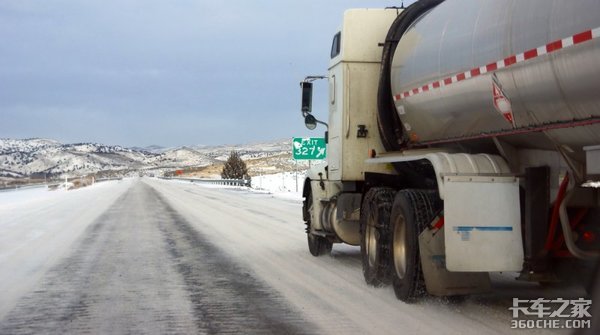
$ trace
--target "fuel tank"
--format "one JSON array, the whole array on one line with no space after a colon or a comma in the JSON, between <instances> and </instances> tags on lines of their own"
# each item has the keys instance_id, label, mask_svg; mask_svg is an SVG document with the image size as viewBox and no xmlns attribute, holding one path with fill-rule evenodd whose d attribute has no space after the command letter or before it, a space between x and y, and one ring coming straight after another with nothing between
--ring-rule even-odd
<instances>
[{"instance_id":1,"label":"fuel tank","mask_svg":"<svg viewBox=\"0 0 600 335\"><path fill-rule=\"evenodd\" d=\"M393 99L408 142L416 145L429 144L453 143L497 136L520 147L533 148L551 148L561 145L580 152L583 146L600 144L600 0L447 0L420 16L402 36L393 55L391 74L391 84Z\"/></svg>"}]
</instances>

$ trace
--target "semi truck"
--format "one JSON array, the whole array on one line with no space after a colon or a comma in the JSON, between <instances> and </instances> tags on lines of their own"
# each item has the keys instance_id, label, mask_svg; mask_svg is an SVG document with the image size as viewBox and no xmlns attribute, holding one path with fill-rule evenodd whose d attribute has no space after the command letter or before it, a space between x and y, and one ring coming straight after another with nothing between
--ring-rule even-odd
<instances>
[{"instance_id":1,"label":"semi truck","mask_svg":"<svg viewBox=\"0 0 600 335\"><path fill-rule=\"evenodd\" d=\"M313 130L320 124L326 127L327 157L324 164L311 167L304 182L302 211L310 254L317 256L329 254L335 242L359 246L365 283L375 286L391 284L398 299L411 302L426 294L437 296L459 296L490 291L490 272L516 272L518 279L546 284L588 278L600 253L600 2L596 0L492 0L420 0L405 8L351 9L344 12L341 28L333 36L327 75L307 76L301 83L301 109L306 127ZM328 119L321 120L312 112L312 87L322 79L328 83Z\"/></svg>"}]
</instances>

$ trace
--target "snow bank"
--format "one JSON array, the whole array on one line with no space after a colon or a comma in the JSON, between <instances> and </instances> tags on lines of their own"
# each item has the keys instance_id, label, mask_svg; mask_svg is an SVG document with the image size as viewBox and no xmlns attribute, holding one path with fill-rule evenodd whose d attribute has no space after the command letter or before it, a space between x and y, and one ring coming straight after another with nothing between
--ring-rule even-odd
<instances>
[{"instance_id":1,"label":"snow bank","mask_svg":"<svg viewBox=\"0 0 600 335\"><path fill-rule=\"evenodd\" d=\"M41 187L10 190L5 190L0 193L0 210L13 207L19 205L30 203L42 202L45 200L53 198L67 191L63 188L58 189L54 191L49 191L45 185Z\"/></svg>"},{"instance_id":2,"label":"snow bank","mask_svg":"<svg viewBox=\"0 0 600 335\"><path fill-rule=\"evenodd\" d=\"M306 175L306 171L300 171L296 172L286 172L252 177L252 190L259 192L267 192L279 197L293 199L302 200L302 193L303 183Z\"/></svg>"},{"instance_id":3,"label":"snow bank","mask_svg":"<svg viewBox=\"0 0 600 335\"><path fill-rule=\"evenodd\" d=\"M306 175L306 171L299 171L297 172L287 172L272 174L257 176L252 177L251 183L252 187L232 186L206 183L196 182L191 182L186 179L176 180L178 179L170 179L171 182L193 184L206 188L221 188L247 190L251 192L271 194L276 197L300 201L303 199L302 192L303 183Z\"/></svg>"}]
</instances>

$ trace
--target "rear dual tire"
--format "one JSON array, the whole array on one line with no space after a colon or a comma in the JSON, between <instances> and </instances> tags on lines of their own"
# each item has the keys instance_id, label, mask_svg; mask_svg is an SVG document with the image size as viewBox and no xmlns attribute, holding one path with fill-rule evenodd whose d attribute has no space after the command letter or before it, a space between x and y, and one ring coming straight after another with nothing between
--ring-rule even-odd
<instances>
[{"instance_id":1,"label":"rear dual tire","mask_svg":"<svg viewBox=\"0 0 600 335\"><path fill-rule=\"evenodd\" d=\"M431 222L441 207L441 202L436 191L428 190L401 190L396 194L390 216L391 248L391 273L393 289L397 298L405 302L413 302L418 298L426 294L426 290L421 265L418 236Z\"/></svg>"},{"instance_id":2,"label":"rear dual tire","mask_svg":"<svg viewBox=\"0 0 600 335\"><path fill-rule=\"evenodd\" d=\"M418 236L431 222L441 207L441 201L436 190L420 190L410 189L397 192L393 189L385 187L377 187L369 190L366 194L362 204L360 224L361 240L361 257L364 278L367 284L374 286L380 286L391 282L396 296L400 300L407 302L412 302L426 293L425 285L421 266Z\"/></svg>"}]
</instances>

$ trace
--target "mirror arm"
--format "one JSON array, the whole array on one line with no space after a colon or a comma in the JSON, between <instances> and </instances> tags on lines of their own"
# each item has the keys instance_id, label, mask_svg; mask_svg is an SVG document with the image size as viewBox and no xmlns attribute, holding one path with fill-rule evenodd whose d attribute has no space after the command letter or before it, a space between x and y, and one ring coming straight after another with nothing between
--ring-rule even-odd
<instances>
[{"instance_id":1,"label":"mirror arm","mask_svg":"<svg viewBox=\"0 0 600 335\"><path fill-rule=\"evenodd\" d=\"M326 126L327 130L328 128L328 124L322 121L317 120L315 121L319 124L323 124L322 125Z\"/></svg>"},{"instance_id":2,"label":"mirror arm","mask_svg":"<svg viewBox=\"0 0 600 335\"><path fill-rule=\"evenodd\" d=\"M303 82L312 82L316 80L322 79L326 79L329 77L327 76L319 75L316 75L312 76L306 76Z\"/></svg>"}]
</instances>

